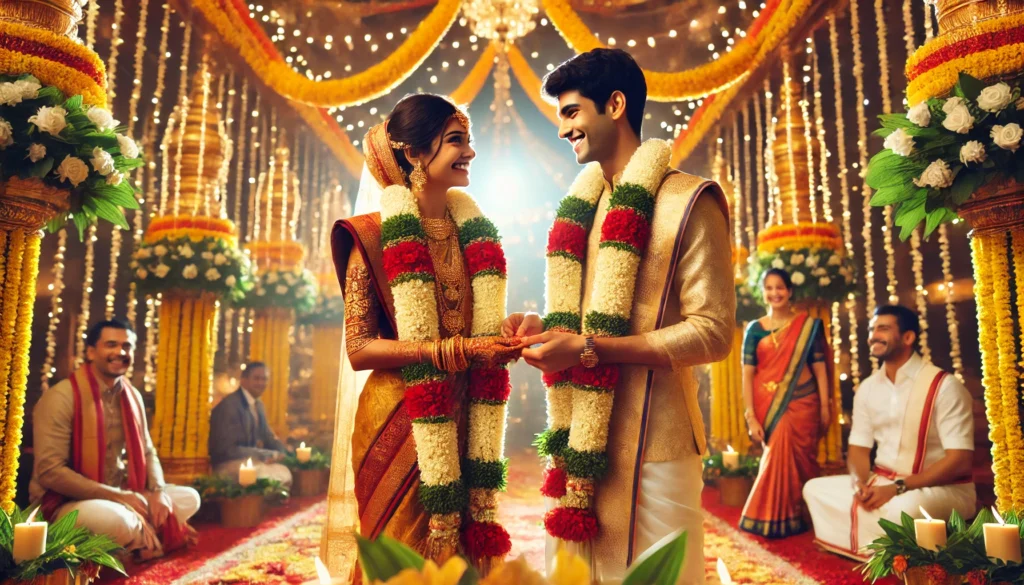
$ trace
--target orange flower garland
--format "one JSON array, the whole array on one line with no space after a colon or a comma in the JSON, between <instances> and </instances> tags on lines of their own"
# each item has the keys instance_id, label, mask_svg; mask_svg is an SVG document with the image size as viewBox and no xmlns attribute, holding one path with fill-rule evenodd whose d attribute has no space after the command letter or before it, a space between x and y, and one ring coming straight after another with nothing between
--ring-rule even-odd
<instances>
[{"instance_id":1,"label":"orange flower garland","mask_svg":"<svg viewBox=\"0 0 1024 585\"><path fill-rule=\"evenodd\" d=\"M83 102L102 107L106 107L106 71L103 63L95 52L65 37L44 30L6 21L0 33L0 71L10 74L31 73L44 85L55 86L68 96L83 95Z\"/></svg>"}]
</instances>

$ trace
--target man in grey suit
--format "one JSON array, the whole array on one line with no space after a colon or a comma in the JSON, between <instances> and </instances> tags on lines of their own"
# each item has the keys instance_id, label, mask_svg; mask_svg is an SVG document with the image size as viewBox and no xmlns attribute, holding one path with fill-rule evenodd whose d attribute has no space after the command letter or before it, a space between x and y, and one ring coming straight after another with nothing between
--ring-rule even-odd
<instances>
[{"instance_id":1,"label":"man in grey suit","mask_svg":"<svg viewBox=\"0 0 1024 585\"><path fill-rule=\"evenodd\" d=\"M287 447L280 441L268 425L263 404L260 398L267 388L269 377L266 365L261 362L251 362L244 366L239 389L226 397L213 409L210 422L209 449L211 464L216 474L237 479L239 467L251 457L258 478L266 478L280 481L288 487L292 481L290 470L280 462L288 451Z\"/></svg>"}]
</instances>

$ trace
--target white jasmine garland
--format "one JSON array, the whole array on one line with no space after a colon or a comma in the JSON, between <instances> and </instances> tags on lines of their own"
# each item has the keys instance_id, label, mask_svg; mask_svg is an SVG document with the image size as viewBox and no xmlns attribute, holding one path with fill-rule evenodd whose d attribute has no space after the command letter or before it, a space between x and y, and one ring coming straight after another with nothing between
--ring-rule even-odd
<instances>
[{"instance_id":1,"label":"white jasmine garland","mask_svg":"<svg viewBox=\"0 0 1024 585\"><path fill-rule=\"evenodd\" d=\"M155 273L158 278L162 278L166 277L170 270L169 266L165 264L159 264L153 269L154 275Z\"/></svg>"},{"instance_id":2,"label":"white jasmine garland","mask_svg":"<svg viewBox=\"0 0 1024 585\"><path fill-rule=\"evenodd\" d=\"M984 145L980 142L975 140L971 140L964 144L960 150L960 161L965 164L974 163L983 163L987 156Z\"/></svg>"},{"instance_id":3,"label":"white jasmine garland","mask_svg":"<svg viewBox=\"0 0 1024 585\"><path fill-rule=\"evenodd\" d=\"M35 163L46 157L47 150L44 144L34 143L28 147L28 153L27 157L31 162Z\"/></svg>"},{"instance_id":4,"label":"white jasmine garland","mask_svg":"<svg viewBox=\"0 0 1024 585\"><path fill-rule=\"evenodd\" d=\"M88 177L89 170L85 162L78 158L70 155L67 155L57 168L55 172L62 181L69 181L72 185L76 187Z\"/></svg>"},{"instance_id":5,"label":"white jasmine garland","mask_svg":"<svg viewBox=\"0 0 1024 585\"><path fill-rule=\"evenodd\" d=\"M1000 148L1014 152L1018 151L1022 137L1022 128L1016 123L1011 123L1006 125L994 125L991 130L990 134L995 144Z\"/></svg>"},{"instance_id":6,"label":"white jasmine garland","mask_svg":"<svg viewBox=\"0 0 1024 585\"><path fill-rule=\"evenodd\" d=\"M198 267L194 264L187 264L182 270L182 276L187 279L194 279L198 274Z\"/></svg>"},{"instance_id":7,"label":"white jasmine garland","mask_svg":"<svg viewBox=\"0 0 1024 585\"><path fill-rule=\"evenodd\" d=\"M140 153L139 147L133 139L118 133L117 138L122 156L130 159L139 157Z\"/></svg>"},{"instance_id":8,"label":"white jasmine garland","mask_svg":"<svg viewBox=\"0 0 1024 585\"><path fill-rule=\"evenodd\" d=\"M101 147L98 146L93 148L91 163L94 169L102 176L106 176L115 171L113 157Z\"/></svg>"},{"instance_id":9,"label":"white jasmine garland","mask_svg":"<svg viewBox=\"0 0 1024 585\"><path fill-rule=\"evenodd\" d=\"M1012 90L1009 85L1004 82L999 82L983 89L977 99L978 107L985 111L993 113L999 112L1008 106L1013 100Z\"/></svg>"},{"instance_id":10,"label":"white jasmine garland","mask_svg":"<svg viewBox=\"0 0 1024 585\"><path fill-rule=\"evenodd\" d=\"M968 109L965 105L957 105L948 112L946 117L942 123L943 127L952 132L963 134L968 133L974 126L975 119Z\"/></svg>"},{"instance_id":11,"label":"white jasmine garland","mask_svg":"<svg viewBox=\"0 0 1024 585\"><path fill-rule=\"evenodd\" d=\"M791 275L791 279L794 285L799 286L805 283L806 279L805 275L801 272L797 271Z\"/></svg>"},{"instance_id":12,"label":"white jasmine garland","mask_svg":"<svg viewBox=\"0 0 1024 585\"><path fill-rule=\"evenodd\" d=\"M66 119L67 110L60 106L41 106L36 114L28 118L28 122L37 126L40 131L56 136L67 126Z\"/></svg>"},{"instance_id":13,"label":"white jasmine garland","mask_svg":"<svg viewBox=\"0 0 1024 585\"><path fill-rule=\"evenodd\" d=\"M953 179L953 175L947 163L941 159L936 159L925 169L920 178L913 179L914 184L919 187L945 188L951 186Z\"/></svg>"},{"instance_id":14,"label":"white jasmine garland","mask_svg":"<svg viewBox=\"0 0 1024 585\"><path fill-rule=\"evenodd\" d=\"M104 132L111 130L119 125L119 121L115 119L110 111L102 107L94 106L87 110L86 115L91 122L96 125L99 131Z\"/></svg>"},{"instance_id":15,"label":"white jasmine garland","mask_svg":"<svg viewBox=\"0 0 1024 585\"><path fill-rule=\"evenodd\" d=\"M927 102L922 102L910 108L907 114L907 117L911 122L920 127L926 127L930 125L931 119L931 114Z\"/></svg>"},{"instance_id":16,"label":"white jasmine garland","mask_svg":"<svg viewBox=\"0 0 1024 585\"><path fill-rule=\"evenodd\" d=\"M913 137L908 134L901 128L894 131L884 139L883 146L901 156L908 156L913 152L915 144Z\"/></svg>"},{"instance_id":17,"label":"white jasmine garland","mask_svg":"<svg viewBox=\"0 0 1024 585\"><path fill-rule=\"evenodd\" d=\"M13 134L13 129L10 123L2 118L0 118L0 150L6 149L9 146L14 143Z\"/></svg>"}]
</instances>

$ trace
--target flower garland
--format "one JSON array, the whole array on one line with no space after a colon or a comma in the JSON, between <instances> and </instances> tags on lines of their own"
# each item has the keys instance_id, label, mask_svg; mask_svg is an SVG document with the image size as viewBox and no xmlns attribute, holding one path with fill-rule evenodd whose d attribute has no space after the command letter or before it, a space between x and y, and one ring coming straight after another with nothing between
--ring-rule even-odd
<instances>
[{"instance_id":1,"label":"flower garland","mask_svg":"<svg viewBox=\"0 0 1024 585\"><path fill-rule=\"evenodd\" d=\"M746 37L736 44L733 49L714 62L683 71L671 73L644 71L648 87L648 100L672 102L703 97L737 83L751 71L755 71L784 40L792 29L803 17L812 3L807 0L770 0L748 29ZM604 46L580 18L568 0L544 0L543 4L546 14L569 45L578 53Z\"/></svg>"},{"instance_id":2,"label":"flower garland","mask_svg":"<svg viewBox=\"0 0 1024 585\"><path fill-rule=\"evenodd\" d=\"M739 326L743 324L757 319L764 315L764 310L760 305L751 288L745 279L737 279L735 283L735 292L737 301L736 306L736 321Z\"/></svg>"},{"instance_id":3,"label":"flower garland","mask_svg":"<svg viewBox=\"0 0 1024 585\"><path fill-rule=\"evenodd\" d=\"M998 352L998 384L1001 388L1003 412L1002 423L1005 429L1006 456L1010 491L1009 505L1013 509L1024 509L1024 440L1020 426L1016 340L1014 333L1014 323L1011 300L1010 248L1007 244L1007 234L1001 232L984 236L991 244L987 256L993 286L992 305L995 313L985 327L995 327Z\"/></svg>"},{"instance_id":4,"label":"flower garland","mask_svg":"<svg viewBox=\"0 0 1024 585\"><path fill-rule=\"evenodd\" d=\"M506 556L511 546L508 534L496 520L496 493L505 489L507 470L504 448L506 406L510 391L508 367L483 368L474 367L469 370L469 433L467 460L460 465L456 422L451 418L453 406L450 399L453 378L432 365L420 363L401 368L406 383L405 406L411 419L420 473L419 499L431 517L428 547L432 556L443 556L457 545L462 512L468 503L471 521L463 527L462 540L467 553L477 563ZM381 201L383 261L394 298L398 338L403 341L431 341L439 338L437 309L434 295L435 277L414 195L406 186L395 185L385 189ZM465 192L449 191L448 208L458 227L459 241L465 255L473 292L472 337L497 335L505 312L506 286L506 263L497 230Z\"/></svg>"},{"instance_id":5,"label":"flower garland","mask_svg":"<svg viewBox=\"0 0 1024 585\"><path fill-rule=\"evenodd\" d=\"M685 160L702 141L721 118L743 86L743 83L736 83L718 93L712 94L704 98L701 104L691 117L685 127L674 140L672 147L672 157L669 164L675 166Z\"/></svg>"},{"instance_id":6,"label":"flower garland","mask_svg":"<svg viewBox=\"0 0 1024 585\"><path fill-rule=\"evenodd\" d=\"M249 16L248 7L239 0L197 0L193 5L209 22L227 44L237 50L263 83L282 96L309 105L324 107L338 107L358 104L383 95L399 85L431 54L456 18L462 4L461 0L440 0L435 8L395 51L385 59L362 72L337 80L314 81L296 72L284 61L259 27Z\"/></svg>"},{"instance_id":7,"label":"flower garland","mask_svg":"<svg viewBox=\"0 0 1024 585\"><path fill-rule=\"evenodd\" d=\"M783 269L790 273L794 286L793 301L822 299L830 302L837 302L845 299L856 290L856 268L851 259L842 251L831 248L822 248L794 247L781 249L770 253L759 251L750 268L748 284L759 303L764 303L760 286L764 273L771 268Z\"/></svg>"},{"instance_id":8,"label":"flower garland","mask_svg":"<svg viewBox=\"0 0 1024 585\"><path fill-rule=\"evenodd\" d=\"M133 281L140 292L152 294L177 289L210 292L225 300L239 301L253 288L251 263L248 257L223 238L197 235L180 237L167 236L155 241L145 240L133 254L130 265L133 275Z\"/></svg>"},{"instance_id":9,"label":"flower garland","mask_svg":"<svg viewBox=\"0 0 1024 585\"><path fill-rule=\"evenodd\" d=\"M41 29L7 21L0 33L0 70L9 74L30 72L45 84L54 86L67 95L82 95L86 102L102 107L106 107L106 73L104 63L94 51L63 36Z\"/></svg>"},{"instance_id":10,"label":"flower garland","mask_svg":"<svg viewBox=\"0 0 1024 585\"><path fill-rule=\"evenodd\" d=\"M258 264L253 273L256 280L254 289L239 304L245 307L254 309L284 307L293 309L300 315L310 312L315 308L318 287L315 275L310 271L299 266L290 269L276 268L260 268Z\"/></svg>"},{"instance_id":11,"label":"flower garland","mask_svg":"<svg viewBox=\"0 0 1024 585\"><path fill-rule=\"evenodd\" d=\"M628 334L637 274L650 236L650 219L654 210L656 194L668 169L671 150L665 141L649 140L637 149L623 171L621 182L612 192L609 210L601 228L601 240L596 262L594 297L588 313L582 318L583 263L588 236L605 183L600 166L592 163L580 173L563 199L549 234L547 250L547 312L544 329L600 336L619 337ZM596 537L599 528L593 506L594 486L608 470L606 450L614 393L621 369L614 365L599 365L591 370L580 366L544 376L548 399L549 427L538 439L539 452L552 459L542 492L549 497L560 497L559 506L545 515L545 527L550 536L579 543Z\"/></svg>"}]
</instances>

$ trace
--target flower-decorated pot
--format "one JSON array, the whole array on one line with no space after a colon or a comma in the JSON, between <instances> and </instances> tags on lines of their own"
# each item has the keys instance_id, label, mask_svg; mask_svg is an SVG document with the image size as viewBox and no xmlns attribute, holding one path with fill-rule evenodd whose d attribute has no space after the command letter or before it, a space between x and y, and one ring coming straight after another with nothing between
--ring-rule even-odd
<instances>
[{"instance_id":1,"label":"flower-decorated pot","mask_svg":"<svg viewBox=\"0 0 1024 585\"><path fill-rule=\"evenodd\" d=\"M3 0L0 4L0 22L9 22L41 28L57 34L66 36L72 39L77 39L78 26L83 16L81 4L78 0Z\"/></svg>"},{"instance_id":2,"label":"flower-decorated pot","mask_svg":"<svg viewBox=\"0 0 1024 585\"><path fill-rule=\"evenodd\" d=\"M81 572L73 577L68 569L60 569L52 573L45 575L40 575L29 581L16 581L12 579L7 579L1 582L0 585L88 585L92 580L87 577Z\"/></svg>"},{"instance_id":3,"label":"flower-decorated pot","mask_svg":"<svg viewBox=\"0 0 1024 585\"><path fill-rule=\"evenodd\" d=\"M0 229L26 229L35 230L40 229L51 219L69 208L70 191L47 185L39 178L22 179L17 177L11 177L5 180L0 180Z\"/></svg>"},{"instance_id":4,"label":"flower-decorated pot","mask_svg":"<svg viewBox=\"0 0 1024 585\"><path fill-rule=\"evenodd\" d=\"M965 220L976 232L994 232L1018 229L1024 226L1024 186L1010 178L1003 181L994 181L981 187L964 203L957 210L959 216Z\"/></svg>"},{"instance_id":5,"label":"flower-decorated pot","mask_svg":"<svg viewBox=\"0 0 1024 585\"><path fill-rule=\"evenodd\" d=\"M745 504L753 485L753 479L746 477L732 477L722 476L717 479L720 496L720 501L722 505L733 507L741 507Z\"/></svg>"},{"instance_id":6,"label":"flower-decorated pot","mask_svg":"<svg viewBox=\"0 0 1024 585\"><path fill-rule=\"evenodd\" d=\"M293 482L291 491L291 495L295 497L306 497L320 495L326 493L329 477L329 469L321 469L305 470L297 469L293 471Z\"/></svg>"},{"instance_id":7,"label":"flower-decorated pot","mask_svg":"<svg viewBox=\"0 0 1024 585\"><path fill-rule=\"evenodd\" d=\"M241 496L234 498L220 500L219 504L221 516L221 526L229 528L248 528L258 526L264 517L264 498L263 494Z\"/></svg>"},{"instance_id":8,"label":"flower-decorated pot","mask_svg":"<svg viewBox=\"0 0 1024 585\"><path fill-rule=\"evenodd\" d=\"M901 577L903 581L906 585L959 585L964 582L962 576L958 575L948 575L944 581L937 582L929 577L926 567L913 567L907 569Z\"/></svg>"}]
</instances>

